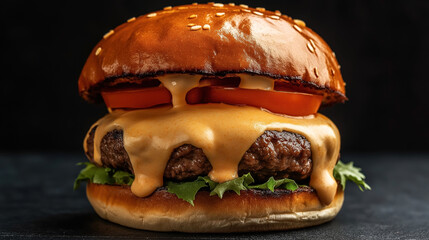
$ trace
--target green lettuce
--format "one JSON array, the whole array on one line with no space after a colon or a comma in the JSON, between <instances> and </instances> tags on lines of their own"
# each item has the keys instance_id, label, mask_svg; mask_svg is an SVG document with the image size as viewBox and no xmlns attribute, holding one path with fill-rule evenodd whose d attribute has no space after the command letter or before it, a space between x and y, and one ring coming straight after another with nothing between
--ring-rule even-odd
<instances>
[{"instance_id":1,"label":"green lettuce","mask_svg":"<svg viewBox=\"0 0 429 240\"><path fill-rule=\"evenodd\" d=\"M371 188L365 181L365 177L361 171L361 168L360 168L353 166L353 162L350 162L346 164L340 161L338 161L338 162L334 168L333 175L335 179L339 181L343 189L345 189L346 185L346 181L349 180L357 184L357 185L361 191L367 190L371 190Z\"/></svg>"},{"instance_id":2,"label":"green lettuce","mask_svg":"<svg viewBox=\"0 0 429 240\"><path fill-rule=\"evenodd\" d=\"M225 192L228 191L233 191L237 194L240 195L240 191L242 190L246 190L248 189L248 185L254 182L254 180L250 173L247 173L235 179L221 183L219 183L212 181L207 177L206 176L207 181L211 181L211 189L210 196L216 195L220 198L222 199Z\"/></svg>"},{"instance_id":3,"label":"green lettuce","mask_svg":"<svg viewBox=\"0 0 429 240\"><path fill-rule=\"evenodd\" d=\"M227 191L232 191L239 195L241 190L256 189L267 189L272 191L276 188L282 188L294 191L299 187L294 180L284 178L286 179L275 180L272 176L266 183L255 185L251 185L255 181L249 172L235 179L221 183L213 181L207 176L203 177L198 177L195 181L181 182L177 182L167 181L166 186L168 192L174 194L179 198L193 205L197 192L204 188L210 191L210 196L216 195L220 198L223 198L224 193ZM85 162L77 164L86 166L80 172L74 183L74 187L75 191L79 187L81 182L86 181L99 184L122 185L131 185L134 179L133 175L127 172L115 170L110 168L102 167L97 167L94 163Z\"/></svg>"},{"instance_id":4,"label":"green lettuce","mask_svg":"<svg viewBox=\"0 0 429 240\"><path fill-rule=\"evenodd\" d=\"M225 192L232 191L239 195L241 190L255 189L268 190L273 191L279 188L294 191L301 187L309 187L304 185L298 185L294 180L286 178L282 179L275 179L271 176L265 183L259 184L253 184L254 180L249 172L235 179L221 183L213 181L207 176L203 177L198 177L195 181L181 182L177 182L167 181L166 186L168 192L174 194L179 198L189 203L193 206L196 194L202 189L206 189L210 191L210 196L216 195L222 199ZM82 181L88 181L99 184L124 185L131 185L134 180L134 176L130 173L109 168L102 167L98 167L92 163L87 162L77 164L86 166L79 174L74 183L74 189L77 189ZM346 181L349 180L357 184L361 190L371 190L370 186L364 182L365 177L362 173L360 168L353 166L353 161L346 164L339 161L335 167L333 173L334 177L340 184L343 189L345 189Z\"/></svg>"},{"instance_id":5,"label":"green lettuce","mask_svg":"<svg viewBox=\"0 0 429 240\"><path fill-rule=\"evenodd\" d=\"M269 190L273 192L275 188L281 188L293 191L299 187L295 181L291 179L282 179L276 180L272 177L265 183L256 185L252 185L255 181L249 172L235 179L221 183L213 182L208 176L202 177L198 177L195 181L175 183L176 182L167 182L167 190L168 192L176 194L177 197L193 205L193 202L197 193L201 188L205 188L210 190L210 196L216 195L222 199L225 192L232 191L239 195L241 190L256 189L264 189Z\"/></svg>"},{"instance_id":6,"label":"green lettuce","mask_svg":"<svg viewBox=\"0 0 429 240\"><path fill-rule=\"evenodd\" d=\"M207 187L207 183L203 180L199 178L199 179L196 180L191 182L183 182L179 183L171 182L172 181L167 182L167 191L170 193L174 194L179 198L189 203L193 206L195 206L193 202L198 191L202 188Z\"/></svg>"},{"instance_id":7,"label":"green lettuce","mask_svg":"<svg viewBox=\"0 0 429 240\"><path fill-rule=\"evenodd\" d=\"M103 167L97 167L94 163L85 162L83 163L78 163L78 165L85 165L86 167L80 171L80 172L74 183L74 189L76 190L80 185L81 181L89 181L93 183L102 184L107 184L114 185L112 184L123 185L131 185L134 179L133 175L127 172Z\"/></svg>"},{"instance_id":8,"label":"green lettuce","mask_svg":"<svg viewBox=\"0 0 429 240\"><path fill-rule=\"evenodd\" d=\"M268 189L272 191L273 193L275 188L280 188L282 185L285 189L293 191L299 188L301 186L298 186L294 180L288 179L287 178L276 180L272 177L270 177L268 181L262 184L252 186L248 186L248 188L253 189ZM302 185L302 187L305 187L305 185Z\"/></svg>"}]
</instances>

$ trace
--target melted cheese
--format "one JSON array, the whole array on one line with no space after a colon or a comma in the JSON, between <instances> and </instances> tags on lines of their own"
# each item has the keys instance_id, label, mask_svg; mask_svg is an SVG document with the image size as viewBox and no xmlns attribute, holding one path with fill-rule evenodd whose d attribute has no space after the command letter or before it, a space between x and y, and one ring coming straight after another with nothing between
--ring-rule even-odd
<instances>
[{"instance_id":1,"label":"melted cheese","mask_svg":"<svg viewBox=\"0 0 429 240\"><path fill-rule=\"evenodd\" d=\"M194 75L174 74L170 74L158 78L163 85L165 87L169 90L172 96L172 101L173 107L178 107L183 106L187 104L186 99L186 93L193 88L198 87L201 76L199 75Z\"/></svg>"},{"instance_id":2,"label":"melted cheese","mask_svg":"<svg viewBox=\"0 0 429 240\"><path fill-rule=\"evenodd\" d=\"M174 149L184 144L190 144L203 149L213 168L209 175L213 181L220 182L231 180L237 177L238 164L244 154L257 138L267 130L288 131L298 133L306 137L311 143L313 166L309 185L315 189L322 203L329 204L335 196L337 185L332 173L337 160L340 148L340 137L336 126L327 118L321 114L317 114L301 118L276 115L253 107L218 104L187 105L184 99L189 90L198 85L199 76L181 75L169 75L159 79L170 90L173 100L173 107L166 107L128 111L116 110L107 115L94 124L98 126L94 138L94 160L101 165L100 142L104 135L115 129L122 129L124 134L124 146L129 156L135 175L135 180L130 189L136 196L143 197L150 195L155 189L163 185L163 174L169 158Z\"/></svg>"},{"instance_id":3,"label":"melted cheese","mask_svg":"<svg viewBox=\"0 0 429 240\"><path fill-rule=\"evenodd\" d=\"M243 74L237 74L240 78L241 79L239 87L242 88L248 89L252 89L269 90L270 91L274 89L274 79L268 77L255 75Z\"/></svg>"}]
</instances>

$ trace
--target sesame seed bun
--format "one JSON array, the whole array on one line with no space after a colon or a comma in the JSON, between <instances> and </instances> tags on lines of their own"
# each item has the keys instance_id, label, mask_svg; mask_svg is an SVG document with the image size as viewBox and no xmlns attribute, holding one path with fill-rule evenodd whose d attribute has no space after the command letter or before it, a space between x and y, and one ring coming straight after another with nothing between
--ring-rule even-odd
<instances>
[{"instance_id":1,"label":"sesame seed bun","mask_svg":"<svg viewBox=\"0 0 429 240\"><path fill-rule=\"evenodd\" d=\"M104 185L88 183L87 188L87 197L98 215L104 219L129 227L148 230L159 231L202 232L237 232L281 230L301 228L320 224L329 221L335 217L340 210L344 199L344 194L343 190L338 190L333 202L326 206L321 204L314 190L309 188L301 188L293 192L286 190L277 190L273 193L267 190L252 190L242 191L240 196L232 192L226 192L221 200L216 196L209 196L209 192L202 191L197 194L193 206L164 190L158 190L148 197L142 198L136 197L127 186Z\"/></svg>"},{"instance_id":2,"label":"sesame seed bun","mask_svg":"<svg viewBox=\"0 0 429 240\"><path fill-rule=\"evenodd\" d=\"M138 83L145 79L168 73L185 73L221 76L226 74L243 73L262 75L281 80L303 89L306 92L324 94L323 104L329 104L346 101L344 84L336 58L327 44L302 21L293 19L276 11L270 11L260 8L256 9L245 6L233 6L225 4L198 4L172 7L135 18L131 18L125 23L108 32L92 51L84 67L79 80L79 92L85 100L94 101L100 98L100 91L106 83L112 84L116 81Z\"/></svg>"}]
</instances>

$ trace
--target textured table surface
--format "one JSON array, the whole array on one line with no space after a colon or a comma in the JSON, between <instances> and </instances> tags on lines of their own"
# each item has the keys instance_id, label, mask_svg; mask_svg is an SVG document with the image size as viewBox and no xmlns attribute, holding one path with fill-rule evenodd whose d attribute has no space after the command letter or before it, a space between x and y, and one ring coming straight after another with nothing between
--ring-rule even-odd
<instances>
[{"instance_id":1,"label":"textured table surface","mask_svg":"<svg viewBox=\"0 0 429 240\"><path fill-rule=\"evenodd\" d=\"M134 230L107 222L99 218L94 212L86 199L83 187L76 191L72 190L73 180L81 168L74 163L85 160L83 154L22 154L2 153L0 159L0 238L26 239L75 238L81 239L106 238L110 239L127 238L170 239L282 239L422 239L429 239L429 154L359 154L342 154L343 162L354 161L356 165L362 167L373 190L361 193L357 187L349 183L346 189L346 196L343 208L337 217L331 222L318 226L300 230L260 233L202 234L164 233Z\"/></svg>"}]
</instances>

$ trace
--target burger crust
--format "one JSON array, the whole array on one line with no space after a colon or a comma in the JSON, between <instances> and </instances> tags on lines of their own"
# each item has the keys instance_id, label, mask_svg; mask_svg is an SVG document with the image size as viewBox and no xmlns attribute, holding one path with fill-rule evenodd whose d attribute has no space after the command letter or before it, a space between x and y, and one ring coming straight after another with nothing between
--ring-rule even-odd
<instances>
[{"instance_id":1,"label":"burger crust","mask_svg":"<svg viewBox=\"0 0 429 240\"><path fill-rule=\"evenodd\" d=\"M156 231L205 232L238 232L283 230L307 227L324 223L334 218L340 210L344 199L344 194L343 190L338 190L333 202L327 206L323 206L318 199L316 192L310 188L301 188L292 192L287 190L274 192L258 190L241 191L241 195L231 192L226 192L222 199L215 196L210 196L208 191L198 192L193 206L164 190L158 190L148 197L140 198L134 195L128 186L107 185L87 183L87 196L91 204L99 216L104 219L129 227L140 229Z\"/></svg>"},{"instance_id":2,"label":"burger crust","mask_svg":"<svg viewBox=\"0 0 429 240\"><path fill-rule=\"evenodd\" d=\"M277 79L281 79L295 86L302 87L309 93L311 89L325 95L323 104L330 104L346 100L344 82L341 75L338 63L332 51L323 39L309 28L285 15L278 17L275 12L266 10L262 12L258 9L248 8L243 11L243 7L226 5L220 8L209 4L181 6L144 15L117 27L103 38L95 47L87 60L79 79L79 92L84 99L91 101L99 99L100 91L107 82L110 86L115 82L136 84L147 78L155 79L158 75L173 73L182 73L221 76L231 73L246 73L266 76ZM211 25L209 30L194 28L206 24ZM190 24L196 25L191 30Z\"/></svg>"}]
</instances>

